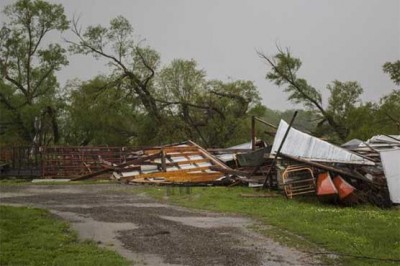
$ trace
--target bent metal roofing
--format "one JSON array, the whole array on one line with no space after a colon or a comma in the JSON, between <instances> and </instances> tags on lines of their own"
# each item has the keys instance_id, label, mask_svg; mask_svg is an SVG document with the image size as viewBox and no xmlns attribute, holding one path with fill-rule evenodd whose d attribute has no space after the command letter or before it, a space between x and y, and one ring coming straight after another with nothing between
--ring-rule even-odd
<instances>
[{"instance_id":1,"label":"bent metal roofing","mask_svg":"<svg viewBox=\"0 0 400 266\"><path fill-rule=\"evenodd\" d=\"M291 127L280 153L313 161L336 163L367 165L375 165L374 162L347 150L305 133ZM281 119L274 141L271 154L276 154L279 147L288 128L288 124Z\"/></svg>"}]
</instances>

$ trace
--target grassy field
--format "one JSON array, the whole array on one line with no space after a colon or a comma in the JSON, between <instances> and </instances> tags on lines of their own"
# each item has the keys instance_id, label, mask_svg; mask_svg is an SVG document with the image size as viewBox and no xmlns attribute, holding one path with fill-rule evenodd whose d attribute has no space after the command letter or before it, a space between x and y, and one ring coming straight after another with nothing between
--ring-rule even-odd
<instances>
[{"instance_id":1,"label":"grassy field","mask_svg":"<svg viewBox=\"0 0 400 266\"><path fill-rule=\"evenodd\" d=\"M343 207L323 204L311 198L304 198L300 200L288 200L282 196L267 198L248 198L241 196L245 193L258 194L266 193L242 187L229 188L223 187L203 187L192 188L189 195L184 190L177 188L148 187L141 191L161 200L187 207L221 212L241 214L255 218L263 223L274 226L272 228L263 232L282 243L286 243L309 252L317 247L321 247L326 251L338 254L341 262L346 265L400 265L400 210L383 210L371 206Z\"/></svg>"},{"instance_id":2,"label":"grassy field","mask_svg":"<svg viewBox=\"0 0 400 266\"><path fill-rule=\"evenodd\" d=\"M67 223L55 218L51 214L44 210L31 208L19 207L0 206L0 265L87 265L129 265L127 261L115 253L98 247L95 243L87 241L83 242L79 242L75 233L71 231Z\"/></svg>"}]
</instances>

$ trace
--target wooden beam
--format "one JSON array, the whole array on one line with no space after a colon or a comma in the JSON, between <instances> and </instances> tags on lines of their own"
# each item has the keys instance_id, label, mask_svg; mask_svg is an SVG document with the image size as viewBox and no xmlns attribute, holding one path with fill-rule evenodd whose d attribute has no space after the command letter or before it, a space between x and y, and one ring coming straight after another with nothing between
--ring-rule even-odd
<instances>
[{"instance_id":1,"label":"wooden beam","mask_svg":"<svg viewBox=\"0 0 400 266\"><path fill-rule=\"evenodd\" d=\"M160 156L159 152L158 154L154 154L137 158L133 160L130 160L124 163L120 164L119 164L113 168L110 168L104 169L91 173L81 176L71 179L71 181L77 181L84 180L104 174L110 172L114 171L116 169L131 165L137 165L147 160L150 160L156 158Z\"/></svg>"},{"instance_id":2,"label":"wooden beam","mask_svg":"<svg viewBox=\"0 0 400 266\"><path fill-rule=\"evenodd\" d=\"M241 148L236 149L224 148L211 148L206 150L209 152L212 152L225 154L238 153L247 153L252 151L252 149L250 148L246 149L246 148L239 149Z\"/></svg>"},{"instance_id":3,"label":"wooden beam","mask_svg":"<svg viewBox=\"0 0 400 266\"><path fill-rule=\"evenodd\" d=\"M254 119L259 122L264 124L265 125L269 126L275 129L278 129L278 127L267 122L257 117L254 118Z\"/></svg>"},{"instance_id":4,"label":"wooden beam","mask_svg":"<svg viewBox=\"0 0 400 266\"><path fill-rule=\"evenodd\" d=\"M208 167L197 167L195 168L185 169L173 170L175 171L159 172L149 173L132 176L128 176L123 178L126 179L134 179L139 178L137 179L143 178L162 177L171 177L175 176L184 175L188 173L193 172L207 170L210 168Z\"/></svg>"},{"instance_id":5,"label":"wooden beam","mask_svg":"<svg viewBox=\"0 0 400 266\"><path fill-rule=\"evenodd\" d=\"M298 157L294 157L283 153L280 153L280 157L302 163L318 168L344 175L344 176L353 177L353 178L368 182L368 183L372 183L372 181L371 181L362 175L358 173L351 171L344 170L339 168L319 163L303 159Z\"/></svg>"},{"instance_id":6,"label":"wooden beam","mask_svg":"<svg viewBox=\"0 0 400 266\"><path fill-rule=\"evenodd\" d=\"M215 158L215 157L200 146L192 141L189 140L189 144L190 143L196 147L197 147L200 152L206 157L210 159L214 164L226 169L231 169L231 168L227 166Z\"/></svg>"},{"instance_id":7,"label":"wooden beam","mask_svg":"<svg viewBox=\"0 0 400 266\"><path fill-rule=\"evenodd\" d=\"M184 151L182 152L171 152L166 154L167 157L178 157L195 156L202 156L202 155L199 151L189 152Z\"/></svg>"},{"instance_id":8,"label":"wooden beam","mask_svg":"<svg viewBox=\"0 0 400 266\"><path fill-rule=\"evenodd\" d=\"M150 149L144 150L144 153L147 154L159 153L161 150L162 148L168 155L168 153L181 152L196 152L197 150L197 148L192 146L174 146L172 147L158 148L154 149Z\"/></svg>"},{"instance_id":9,"label":"wooden beam","mask_svg":"<svg viewBox=\"0 0 400 266\"><path fill-rule=\"evenodd\" d=\"M210 166L210 169L216 171L222 172L226 174L230 174L240 176L245 176L247 177L252 175L252 173L251 172L239 171L238 170L222 168L218 166Z\"/></svg>"},{"instance_id":10,"label":"wooden beam","mask_svg":"<svg viewBox=\"0 0 400 266\"><path fill-rule=\"evenodd\" d=\"M212 161L209 158L205 158L203 159L190 160L184 161L179 161L166 163L166 165L170 166L177 165L194 164L208 162Z\"/></svg>"},{"instance_id":11,"label":"wooden beam","mask_svg":"<svg viewBox=\"0 0 400 266\"><path fill-rule=\"evenodd\" d=\"M131 182L135 182L146 183L146 181L150 183L153 182L161 183L165 182L170 183L190 182L191 183L208 182L217 181L215 180L223 176L223 174L219 173L181 173L180 175L176 175L168 177L161 177L165 179L163 180L157 179L151 180L151 178L158 178L154 176L152 177L142 177L129 180Z\"/></svg>"}]
</instances>

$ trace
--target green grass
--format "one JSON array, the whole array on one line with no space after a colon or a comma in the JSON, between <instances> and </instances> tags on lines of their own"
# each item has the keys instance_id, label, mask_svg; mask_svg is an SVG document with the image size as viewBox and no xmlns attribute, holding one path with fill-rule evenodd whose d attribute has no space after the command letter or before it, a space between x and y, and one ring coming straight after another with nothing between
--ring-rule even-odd
<instances>
[{"instance_id":1,"label":"green grass","mask_svg":"<svg viewBox=\"0 0 400 266\"><path fill-rule=\"evenodd\" d=\"M282 196L269 198L245 198L240 196L241 193L261 193L248 188L240 187L231 188L221 187L202 187L192 188L191 194L180 193L179 188L148 187L138 190L159 199L187 207L230 213L240 214L253 217L265 224L272 225L274 229L262 230L268 235L281 242L311 251L312 247L318 246L329 252L340 254L340 261L346 265L392 265L400 263L400 210L383 210L371 206L343 207L323 204L314 199L308 198L289 200ZM362 258L355 257L372 257L386 260L384 261ZM396 263L388 260L398 260ZM342 256L346 254L351 256Z\"/></svg>"},{"instance_id":2,"label":"green grass","mask_svg":"<svg viewBox=\"0 0 400 266\"><path fill-rule=\"evenodd\" d=\"M72 232L67 223L54 217L48 212L44 210L32 208L18 207L0 206L0 265L87 265L130 265L127 261L114 252L99 247L93 242L89 241L79 242L76 233Z\"/></svg>"}]
</instances>

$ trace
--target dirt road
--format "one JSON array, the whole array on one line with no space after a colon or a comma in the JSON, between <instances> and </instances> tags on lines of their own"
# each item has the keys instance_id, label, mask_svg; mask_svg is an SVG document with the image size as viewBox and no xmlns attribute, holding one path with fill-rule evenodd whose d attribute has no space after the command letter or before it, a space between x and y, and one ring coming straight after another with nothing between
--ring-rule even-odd
<instances>
[{"instance_id":1,"label":"dirt road","mask_svg":"<svg viewBox=\"0 0 400 266\"><path fill-rule=\"evenodd\" d=\"M318 263L309 255L281 245L268 238L253 232L249 228L255 222L247 218L236 216L229 216L208 212L196 211L160 203L143 195L132 193L135 187L115 184L104 184L100 185L24 185L0 187L0 204L6 204L30 206L48 209L56 215L70 222L81 238L94 240L100 245L118 252L136 265L309 265Z\"/></svg>"}]
</instances>

